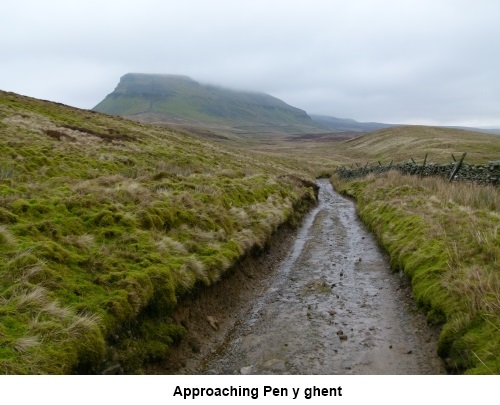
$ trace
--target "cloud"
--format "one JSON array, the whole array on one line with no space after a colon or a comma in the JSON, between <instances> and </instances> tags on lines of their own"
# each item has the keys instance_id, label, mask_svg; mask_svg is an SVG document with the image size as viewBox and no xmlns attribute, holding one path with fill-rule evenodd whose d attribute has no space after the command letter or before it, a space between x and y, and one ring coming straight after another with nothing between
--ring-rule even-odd
<instances>
[{"instance_id":1,"label":"cloud","mask_svg":"<svg viewBox=\"0 0 500 405\"><path fill-rule=\"evenodd\" d=\"M2 52L0 68L0 88L90 109L111 92L123 74L130 72L187 74L197 80L242 89L267 92L309 112L366 120L390 122L500 125L500 43L500 25L495 21L500 12L500 4L495 0L459 1L448 0L370 1L366 0L338 1L239 1L153 0L110 2L94 1L20 0L3 5L0 29L0 48Z\"/></svg>"}]
</instances>

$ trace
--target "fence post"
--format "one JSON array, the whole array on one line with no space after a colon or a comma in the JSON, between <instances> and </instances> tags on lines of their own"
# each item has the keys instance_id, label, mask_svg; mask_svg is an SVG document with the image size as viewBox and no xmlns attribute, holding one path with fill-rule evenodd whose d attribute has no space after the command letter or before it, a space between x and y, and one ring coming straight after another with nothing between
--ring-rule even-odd
<instances>
[{"instance_id":1,"label":"fence post","mask_svg":"<svg viewBox=\"0 0 500 405\"><path fill-rule=\"evenodd\" d=\"M420 177L424 177L424 170L425 168L428 155L428 153L425 154L425 155L423 164L420 171Z\"/></svg>"},{"instance_id":2,"label":"fence post","mask_svg":"<svg viewBox=\"0 0 500 405\"><path fill-rule=\"evenodd\" d=\"M451 176L450 174L449 182L451 182L460 169L467 153L465 152L464 152L460 160L456 165L454 171L453 169Z\"/></svg>"}]
</instances>

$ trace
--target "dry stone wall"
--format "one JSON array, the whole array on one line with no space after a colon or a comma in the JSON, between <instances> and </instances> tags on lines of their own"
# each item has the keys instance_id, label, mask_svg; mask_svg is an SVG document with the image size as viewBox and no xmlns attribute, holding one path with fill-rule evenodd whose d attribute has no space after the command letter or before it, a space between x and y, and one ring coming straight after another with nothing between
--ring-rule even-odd
<instances>
[{"instance_id":1,"label":"dry stone wall","mask_svg":"<svg viewBox=\"0 0 500 405\"><path fill-rule=\"evenodd\" d=\"M423 177L430 176L441 176L450 179L451 175L460 163L459 169L453 177L452 181L466 181L475 182L481 184L491 184L496 186L500 186L500 160L487 163L489 164L475 165L466 163L454 162L442 164L441 163L419 164L412 162L408 162L386 165L376 165L353 168L341 167L337 169L337 174L342 178L354 178L363 176L372 173L378 174L387 172L391 170L396 170L408 175L418 175Z\"/></svg>"}]
</instances>

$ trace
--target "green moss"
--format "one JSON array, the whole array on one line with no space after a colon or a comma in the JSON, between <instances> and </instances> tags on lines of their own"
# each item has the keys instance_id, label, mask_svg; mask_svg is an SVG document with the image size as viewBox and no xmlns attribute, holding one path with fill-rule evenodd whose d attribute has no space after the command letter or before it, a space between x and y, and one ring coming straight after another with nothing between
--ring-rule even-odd
<instances>
[{"instance_id":1,"label":"green moss","mask_svg":"<svg viewBox=\"0 0 500 405\"><path fill-rule=\"evenodd\" d=\"M151 299L148 303L148 310L157 314L167 314L171 312L177 303L176 290L177 287L173 278L170 266L164 266L156 265L145 269L152 283L154 293Z\"/></svg>"},{"instance_id":2,"label":"green moss","mask_svg":"<svg viewBox=\"0 0 500 405\"><path fill-rule=\"evenodd\" d=\"M0 183L0 196L4 196L15 195L19 192L17 190L13 188L6 185L1 185Z\"/></svg>"},{"instance_id":3,"label":"green moss","mask_svg":"<svg viewBox=\"0 0 500 405\"><path fill-rule=\"evenodd\" d=\"M109 211L105 210L94 215L91 219L92 224L96 226L107 227L105 226L110 226L115 224L115 217L113 213Z\"/></svg>"},{"instance_id":4,"label":"green moss","mask_svg":"<svg viewBox=\"0 0 500 405\"><path fill-rule=\"evenodd\" d=\"M23 271L36 266L43 264L44 263L29 250L28 251L15 255L12 259L8 260L4 268L5 270L5 276L11 278L17 278L21 276Z\"/></svg>"},{"instance_id":5,"label":"green moss","mask_svg":"<svg viewBox=\"0 0 500 405\"><path fill-rule=\"evenodd\" d=\"M163 222L162 219L155 210L151 210L142 210L137 213L137 220L139 224L143 229L150 230L161 230L163 226Z\"/></svg>"},{"instance_id":6,"label":"green moss","mask_svg":"<svg viewBox=\"0 0 500 405\"><path fill-rule=\"evenodd\" d=\"M30 206L29 202L24 199L17 199L11 204L11 208L14 212L15 213L20 214L27 213L31 206Z\"/></svg>"},{"instance_id":7,"label":"green moss","mask_svg":"<svg viewBox=\"0 0 500 405\"><path fill-rule=\"evenodd\" d=\"M53 261L59 263L64 263L68 264L81 262L83 260L78 255L66 249L59 244L50 240L34 246L33 250L36 256L43 258L46 260Z\"/></svg>"}]
</instances>

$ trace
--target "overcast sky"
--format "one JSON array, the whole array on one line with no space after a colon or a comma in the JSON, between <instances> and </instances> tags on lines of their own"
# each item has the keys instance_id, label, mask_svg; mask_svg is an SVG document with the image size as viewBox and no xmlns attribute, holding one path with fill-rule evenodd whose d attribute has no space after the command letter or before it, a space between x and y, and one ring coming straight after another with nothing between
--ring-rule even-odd
<instances>
[{"instance_id":1,"label":"overcast sky","mask_svg":"<svg viewBox=\"0 0 500 405\"><path fill-rule=\"evenodd\" d=\"M494 0L241 0L119 0L16 0L3 2L0 14L0 89L59 102L82 108L92 108L116 87L120 77L128 72L185 74L199 81L239 89L266 92L308 112L364 121L445 125L500 126L500 0Z\"/></svg>"}]
</instances>

